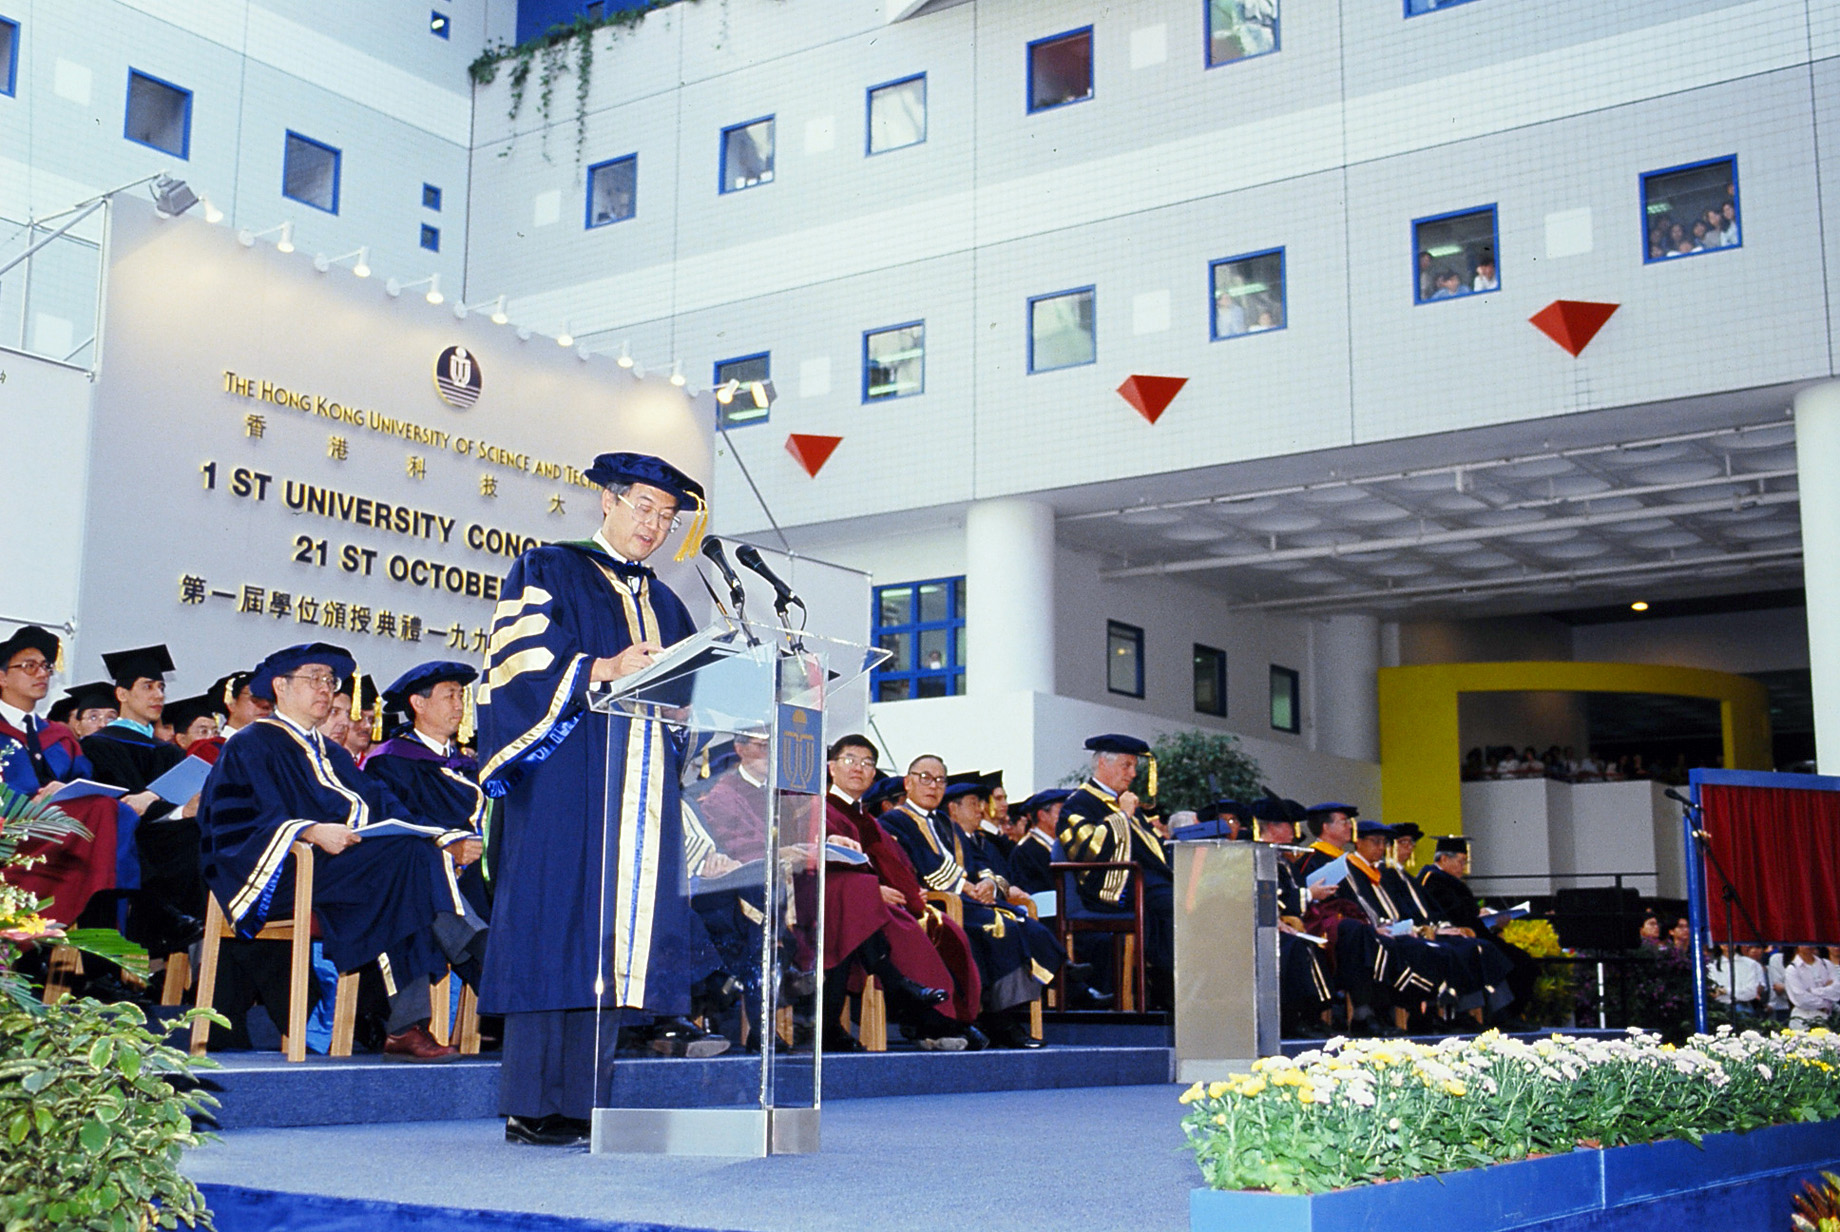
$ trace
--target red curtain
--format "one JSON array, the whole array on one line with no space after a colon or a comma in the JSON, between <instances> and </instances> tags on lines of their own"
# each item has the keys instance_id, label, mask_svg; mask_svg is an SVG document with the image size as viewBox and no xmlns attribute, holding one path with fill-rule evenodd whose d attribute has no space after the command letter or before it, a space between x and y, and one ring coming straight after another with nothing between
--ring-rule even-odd
<instances>
[{"instance_id":1,"label":"red curtain","mask_svg":"<svg viewBox=\"0 0 1840 1232\"><path fill-rule=\"evenodd\" d=\"M1705 864L1705 894L1709 927L1715 941L1840 943L1840 792L1700 784L1699 795L1711 851L1737 891L1739 906L1731 911L1735 937L1726 937L1724 881L1711 859ZM1746 909L1762 935L1754 936L1744 916Z\"/></svg>"}]
</instances>

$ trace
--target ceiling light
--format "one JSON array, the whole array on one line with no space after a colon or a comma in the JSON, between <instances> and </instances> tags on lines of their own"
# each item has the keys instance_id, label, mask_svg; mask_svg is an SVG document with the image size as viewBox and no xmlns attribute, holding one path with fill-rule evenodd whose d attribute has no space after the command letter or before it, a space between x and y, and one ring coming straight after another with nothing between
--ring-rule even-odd
<instances>
[{"instance_id":1,"label":"ceiling light","mask_svg":"<svg viewBox=\"0 0 1840 1232\"><path fill-rule=\"evenodd\" d=\"M501 294L497 298L493 311L490 316L490 320L497 325L506 325L509 320L506 310L506 296Z\"/></svg>"},{"instance_id":2,"label":"ceiling light","mask_svg":"<svg viewBox=\"0 0 1840 1232\"><path fill-rule=\"evenodd\" d=\"M1638 600L1630 604L1631 610L1637 612L1644 612L1649 609L1649 605L1646 601Z\"/></svg>"},{"instance_id":3,"label":"ceiling light","mask_svg":"<svg viewBox=\"0 0 1840 1232\"><path fill-rule=\"evenodd\" d=\"M292 239L292 222L284 222L280 227L280 237L276 243L277 251L285 254L294 252L294 245Z\"/></svg>"},{"instance_id":4,"label":"ceiling light","mask_svg":"<svg viewBox=\"0 0 1840 1232\"><path fill-rule=\"evenodd\" d=\"M617 362L620 367L631 369L634 365L634 361L631 355L629 342L622 341L620 352Z\"/></svg>"},{"instance_id":5,"label":"ceiling light","mask_svg":"<svg viewBox=\"0 0 1840 1232\"><path fill-rule=\"evenodd\" d=\"M323 273L327 272L331 266L349 261L353 262L352 268L354 275L361 278L369 276L371 271L368 262L368 247L362 247L352 252L329 258L323 254L316 254L313 260L315 269Z\"/></svg>"},{"instance_id":6,"label":"ceiling light","mask_svg":"<svg viewBox=\"0 0 1840 1232\"><path fill-rule=\"evenodd\" d=\"M440 289L439 273L404 284L393 277L386 282L386 293L393 297L399 296L402 291L426 285L428 289L424 298L432 305L439 305L445 301Z\"/></svg>"},{"instance_id":7,"label":"ceiling light","mask_svg":"<svg viewBox=\"0 0 1840 1232\"><path fill-rule=\"evenodd\" d=\"M204 206L204 217L207 222L214 225L222 222L224 218L224 213L212 203L207 194L200 194L200 199Z\"/></svg>"},{"instance_id":8,"label":"ceiling light","mask_svg":"<svg viewBox=\"0 0 1840 1232\"><path fill-rule=\"evenodd\" d=\"M256 232L246 228L239 231L237 237L240 244L245 247L252 247L256 240L275 234L281 235L282 239L277 245L279 251L288 252L294 251L291 236L291 222L285 222Z\"/></svg>"},{"instance_id":9,"label":"ceiling light","mask_svg":"<svg viewBox=\"0 0 1840 1232\"><path fill-rule=\"evenodd\" d=\"M718 386L713 391L717 402L722 405L729 405L740 388L740 382L736 379L732 378Z\"/></svg>"},{"instance_id":10,"label":"ceiling light","mask_svg":"<svg viewBox=\"0 0 1840 1232\"><path fill-rule=\"evenodd\" d=\"M184 213L201 199L183 181L163 174L150 187L157 210L163 215L171 217Z\"/></svg>"},{"instance_id":11,"label":"ceiling light","mask_svg":"<svg viewBox=\"0 0 1840 1232\"><path fill-rule=\"evenodd\" d=\"M680 387L684 386L686 382L681 370L681 366L679 361L673 359L671 374L669 378L670 383L675 386Z\"/></svg>"},{"instance_id":12,"label":"ceiling light","mask_svg":"<svg viewBox=\"0 0 1840 1232\"><path fill-rule=\"evenodd\" d=\"M568 348L574 345L574 339L572 334L565 328L556 338L558 345L564 348Z\"/></svg>"}]
</instances>

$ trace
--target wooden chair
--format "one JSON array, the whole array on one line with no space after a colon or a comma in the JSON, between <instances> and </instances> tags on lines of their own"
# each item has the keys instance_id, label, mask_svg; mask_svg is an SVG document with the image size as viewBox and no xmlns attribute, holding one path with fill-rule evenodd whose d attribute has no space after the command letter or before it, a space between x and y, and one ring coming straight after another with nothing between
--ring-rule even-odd
<instances>
[{"instance_id":1,"label":"wooden chair","mask_svg":"<svg viewBox=\"0 0 1840 1232\"><path fill-rule=\"evenodd\" d=\"M161 1006L177 1006L182 1004L184 994L191 982L191 969L188 951L180 950L167 955L160 1001Z\"/></svg>"},{"instance_id":2,"label":"wooden chair","mask_svg":"<svg viewBox=\"0 0 1840 1232\"><path fill-rule=\"evenodd\" d=\"M887 1052L887 1029L886 998L875 976L866 975L860 995L856 1027L856 1038L864 1050L870 1052ZM847 1000L841 1012L841 1026L847 1032L851 1025L850 1007Z\"/></svg>"},{"instance_id":3,"label":"wooden chair","mask_svg":"<svg viewBox=\"0 0 1840 1232\"><path fill-rule=\"evenodd\" d=\"M288 920L269 921L253 939L290 943L290 989L286 1029L282 1038L283 1049L289 1062L304 1062L306 1051L305 1032L311 976L311 947L313 931L312 900L314 849L310 844L295 841L289 851L296 864L293 913ZM222 941L237 936L215 894L209 895L196 1001L198 1008L211 1008ZM350 1057L355 1023L358 976L354 973L340 975L335 1000L330 1056ZM201 1017L193 1023L190 1051L194 1056L206 1053L210 1023Z\"/></svg>"},{"instance_id":4,"label":"wooden chair","mask_svg":"<svg viewBox=\"0 0 1840 1232\"><path fill-rule=\"evenodd\" d=\"M458 1012L454 1013L451 986L454 977L450 974L430 984L431 1034L438 1044L454 1043L463 1055L476 1055L480 1050L479 1020L476 994L473 988L461 983Z\"/></svg>"},{"instance_id":5,"label":"wooden chair","mask_svg":"<svg viewBox=\"0 0 1840 1232\"><path fill-rule=\"evenodd\" d=\"M48 957L45 983L43 993L43 1003L49 1005L54 1004L72 992L73 978L85 974L81 952L73 946L58 944L53 946Z\"/></svg>"},{"instance_id":6,"label":"wooden chair","mask_svg":"<svg viewBox=\"0 0 1840 1232\"><path fill-rule=\"evenodd\" d=\"M925 900L930 904L939 906L948 918L963 927L963 908L961 899L956 895L930 890L924 890ZM1042 1001L1039 997L1030 1002L1030 1035L1038 1040L1043 1038L1043 1012ZM1030 919L1037 918L1036 905L1031 901L1026 908Z\"/></svg>"},{"instance_id":7,"label":"wooden chair","mask_svg":"<svg viewBox=\"0 0 1840 1232\"><path fill-rule=\"evenodd\" d=\"M1077 961L1073 937L1080 933L1113 935L1116 999L1115 1010L1131 1013L1144 1003L1145 989L1143 881L1139 865L1134 862L1078 862L1052 861L1050 871L1059 882L1057 929L1069 962ZM1121 870L1136 874L1129 879L1131 905L1130 912L1100 913L1084 908L1076 890L1075 875L1082 872Z\"/></svg>"}]
</instances>

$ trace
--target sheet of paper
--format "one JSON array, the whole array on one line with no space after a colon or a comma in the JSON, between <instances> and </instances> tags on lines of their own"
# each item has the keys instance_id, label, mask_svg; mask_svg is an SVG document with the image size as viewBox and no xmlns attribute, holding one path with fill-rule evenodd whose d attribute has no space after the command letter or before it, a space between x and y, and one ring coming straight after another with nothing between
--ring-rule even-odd
<instances>
[{"instance_id":1,"label":"sheet of paper","mask_svg":"<svg viewBox=\"0 0 1840 1232\"><path fill-rule=\"evenodd\" d=\"M1049 890L1035 893L1030 896L1036 907L1037 917L1042 919L1053 918L1058 914L1058 895L1056 891Z\"/></svg>"},{"instance_id":2,"label":"sheet of paper","mask_svg":"<svg viewBox=\"0 0 1840 1232\"><path fill-rule=\"evenodd\" d=\"M200 792L211 770L211 764L196 756L188 756L185 760L155 779L147 788L163 800L176 805L183 805Z\"/></svg>"},{"instance_id":3,"label":"sheet of paper","mask_svg":"<svg viewBox=\"0 0 1840 1232\"><path fill-rule=\"evenodd\" d=\"M1348 869L1346 856L1344 855L1309 874L1306 879L1307 886L1312 888L1320 884L1338 885L1346 876Z\"/></svg>"},{"instance_id":4,"label":"sheet of paper","mask_svg":"<svg viewBox=\"0 0 1840 1232\"><path fill-rule=\"evenodd\" d=\"M125 789L85 779L78 779L65 785L51 797L50 803L55 804L96 796L102 796L118 799L128 794Z\"/></svg>"}]
</instances>

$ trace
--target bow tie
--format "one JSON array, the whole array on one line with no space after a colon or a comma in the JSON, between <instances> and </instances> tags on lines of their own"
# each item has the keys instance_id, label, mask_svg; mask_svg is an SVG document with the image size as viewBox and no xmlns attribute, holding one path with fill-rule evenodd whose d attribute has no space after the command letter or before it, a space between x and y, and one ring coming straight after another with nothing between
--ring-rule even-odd
<instances>
[{"instance_id":1,"label":"bow tie","mask_svg":"<svg viewBox=\"0 0 1840 1232\"><path fill-rule=\"evenodd\" d=\"M621 560L608 556L603 556L603 564L620 577L628 579L643 579L656 577L654 571L643 564Z\"/></svg>"}]
</instances>

